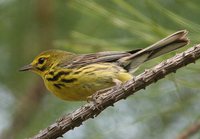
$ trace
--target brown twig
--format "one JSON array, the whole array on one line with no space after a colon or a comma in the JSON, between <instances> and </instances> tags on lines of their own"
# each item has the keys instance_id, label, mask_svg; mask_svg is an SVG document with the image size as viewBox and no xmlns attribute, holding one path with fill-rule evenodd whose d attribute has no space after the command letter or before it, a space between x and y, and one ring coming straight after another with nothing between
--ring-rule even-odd
<instances>
[{"instance_id":1,"label":"brown twig","mask_svg":"<svg viewBox=\"0 0 200 139\"><path fill-rule=\"evenodd\" d=\"M194 123L188 128L184 131L182 131L184 132L180 134L177 138L178 139L187 139L192 136L196 133L200 131L200 121L199 121L195 123Z\"/></svg>"},{"instance_id":2,"label":"brown twig","mask_svg":"<svg viewBox=\"0 0 200 139\"><path fill-rule=\"evenodd\" d=\"M93 96L94 101L87 104L86 104L73 112L63 117L47 128L41 131L35 136L29 139L54 139L61 136L68 131L74 129L74 128L79 126L86 120L90 118L93 118L103 111L106 108L114 105L114 103L122 99L124 99L138 91L138 90L143 89L147 86L155 82L160 79L164 78L167 74L174 72L178 69L187 65L187 64L194 63L199 57L200 59L200 44L199 44L163 62L155 66L154 68L147 70L132 80L129 81L125 83L120 86L115 86L110 89L102 94L97 94Z\"/></svg>"}]
</instances>

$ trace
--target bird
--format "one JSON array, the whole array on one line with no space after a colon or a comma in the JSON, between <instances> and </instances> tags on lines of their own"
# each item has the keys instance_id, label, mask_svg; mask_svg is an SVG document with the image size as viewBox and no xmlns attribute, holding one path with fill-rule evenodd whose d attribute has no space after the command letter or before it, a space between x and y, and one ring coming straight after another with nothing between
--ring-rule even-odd
<instances>
[{"instance_id":1,"label":"bird","mask_svg":"<svg viewBox=\"0 0 200 139\"><path fill-rule=\"evenodd\" d=\"M187 36L188 31L184 30L180 30L153 44L143 49L136 49L128 51L107 51L94 53L84 54L77 54L61 50L53 49L47 50L42 52L37 56L34 59L31 63L20 68L20 71L31 71L41 76L47 89L51 92L56 96L61 99L69 101L86 101L90 96L99 91L125 82L134 78L134 72L139 66L145 62L162 55L180 48L188 44L189 40Z\"/></svg>"}]
</instances>

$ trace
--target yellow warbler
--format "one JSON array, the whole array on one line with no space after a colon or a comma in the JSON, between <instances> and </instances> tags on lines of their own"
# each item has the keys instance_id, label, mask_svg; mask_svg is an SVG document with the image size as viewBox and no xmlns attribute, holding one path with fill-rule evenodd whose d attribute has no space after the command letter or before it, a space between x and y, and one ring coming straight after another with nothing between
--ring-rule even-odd
<instances>
[{"instance_id":1,"label":"yellow warbler","mask_svg":"<svg viewBox=\"0 0 200 139\"><path fill-rule=\"evenodd\" d=\"M97 91L113 86L118 82L124 82L129 80L133 78L132 72L140 65L144 62L169 52L177 49L183 46L188 44L188 38L186 37L187 31L183 30L175 33L169 36L146 48L129 51L125 51L119 52L113 51L101 52L89 54L83 54L79 55L77 54L59 50L48 50L43 52L36 57L31 64L25 66L20 69L20 71L32 71L36 73L42 77L47 88L54 94L61 99L74 101L87 100L88 97L93 94Z\"/></svg>"}]
</instances>

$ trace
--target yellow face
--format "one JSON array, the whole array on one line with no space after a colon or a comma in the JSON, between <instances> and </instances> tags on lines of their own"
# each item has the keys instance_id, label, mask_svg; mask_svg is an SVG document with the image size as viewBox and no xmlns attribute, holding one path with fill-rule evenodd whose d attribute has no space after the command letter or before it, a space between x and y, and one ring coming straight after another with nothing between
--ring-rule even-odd
<instances>
[{"instance_id":1,"label":"yellow face","mask_svg":"<svg viewBox=\"0 0 200 139\"><path fill-rule=\"evenodd\" d=\"M29 64L21 68L20 67L20 71L31 71L36 73L43 77L44 74L50 70L48 69L50 69L58 64L58 63L65 62L68 60L71 60L71 57L75 56L74 55L73 53L65 52L67 51L55 50L47 50L49 51L45 51L40 54Z\"/></svg>"},{"instance_id":2,"label":"yellow face","mask_svg":"<svg viewBox=\"0 0 200 139\"><path fill-rule=\"evenodd\" d=\"M26 71L28 70L36 73L40 75L40 77L41 75L42 77L46 70L47 71L50 67L51 69L52 64L51 60L50 55L40 55L34 59L33 62L32 62L28 65L25 66L20 69L20 71Z\"/></svg>"}]
</instances>

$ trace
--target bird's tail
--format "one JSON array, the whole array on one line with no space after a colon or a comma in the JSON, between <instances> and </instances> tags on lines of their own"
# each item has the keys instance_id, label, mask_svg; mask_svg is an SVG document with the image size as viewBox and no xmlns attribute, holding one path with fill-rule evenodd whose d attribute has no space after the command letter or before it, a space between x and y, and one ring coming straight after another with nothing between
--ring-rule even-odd
<instances>
[{"instance_id":1,"label":"bird's tail","mask_svg":"<svg viewBox=\"0 0 200 139\"><path fill-rule=\"evenodd\" d=\"M177 32L159 41L152 45L137 52L132 54L132 55L125 57L122 58L117 61L129 71L131 72L132 71L144 62L157 57L164 54L180 48L188 44L189 42L189 40L186 35L187 35L188 32L186 30L182 30Z\"/></svg>"}]
</instances>

